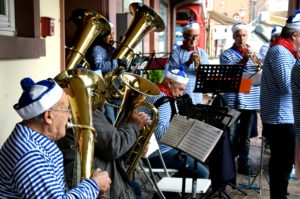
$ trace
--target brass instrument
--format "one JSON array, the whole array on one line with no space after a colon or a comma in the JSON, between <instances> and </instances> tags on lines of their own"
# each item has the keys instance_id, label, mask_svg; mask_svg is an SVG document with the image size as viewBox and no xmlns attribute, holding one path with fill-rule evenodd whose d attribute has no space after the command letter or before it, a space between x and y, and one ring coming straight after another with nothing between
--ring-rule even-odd
<instances>
[{"instance_id":1,"label":"brass instrument","mask_svg":"<svg viewBox=\"0 0 300 199\"><path fill-rule=\"evenodd\" d=\"M114 59L120 59L128 61L132 61L134 54L133 50L137 45L145 36L146 34L152 32L150 31L160 32L165 29L165 25L163 21L159 15L151 8L141 3L131 3L129 7L130 11L133 16L132 21L129 27L126 31L122 39L118 45L115 52L113 56ZM126 67L124 66L120 66L112 71L104 75L105 82L107 82L107 85L109 94L108 99L112 101L117 101L122 98L122 94L118 90L115 85L117 84L118 77L121 73L125 71Z\"/></svg>"},{"instance_id":2,"label":"brass instrument","mask_svg":"<svg viewBox=\"0 0 300 199\"><path fill-rule=\"evenodd\" d=\"M255 53L252 53L251 58L258 71L260 71L262 69L262 65L260 60Z\"/></svg>"},{"instance_id":3,"label":"brass instrument","mask_svg":"<svg viewBox=\"0 0 300 199\"><path fill-rule=\"evenodd\" d=\"M253 53L250 55L250 58L256 67L259 72L262 68L261 69L262 65L261 62L255 53L251 52ZM246 44L245 41L242 41L242 43L247 50L248 48Z\"/></svg>"},{"instance_id":4,"label":"brass instrument","mask_svg":"<svg viewBox=\"0 0 300 199\"><path fill-rule=\"evenodd\" d=\"M114 127L121 127L122 123L126 123L134 112L141 107L145 107L151 110L153 116L151 124L145 126L141 131L137 141L130 150L130 151L125 154L125 160L126 172L130 179L135 169L137 164L141 157L142 153L145 149L156 126L158 121L158 114L157 110L153 105L143 101L146 96L156 96L160 94L160 91L156 85L150 81L136 74L124 72L120 76L121 82L123 86L122 92L123 98Z\"/></svg>"},{"instance_id":5,"label":"brass instrument","mask_svg":"<svg viewBox=\"0 0 300 199\"><path fill-rule=\"evenodd\" d=\"M196 48L196 42L194 39L193 43L194 49L194 53L195 51L198 55L198 56L196 60L194 60L194 68L196 72L199 66L200 64L201 66L201 59L200 54L198 48Z\"/></svg>"},{"instance_id":6,"label":"brass instrument","mask_svg":"<svg viewBox=\"0 0 300 199\"><path fill-rule=\"evenodd\" d=\"M77 68L77 65L84 61L84 56L87 50L97 36L105 35L110 33L110 27L108 21L98 13L87 10L81 9L80 14L76 19L82 24L82 28L81 37L76 42L76 44L69 53L67 57L66 70L59 74L53 79L63 88L67 95L69 100L72 113L72 120L75 133L76 148L79 156L80 168L80 174L78 174L75 184L91 176L94 156L94 144L96 135L96 131L93 124L92 111L105 102L106 86L102 78L92 71L86 68Z\"/></svg>"},{"instance_id":7,"label":"brass instrument","mask_svg":"<svg viewBox=\"0 0 300 199\"><path fill-rule=\"evenodd\" d=\"M79 27L77 27L83 30L80 33L80 37L75 41L75 45L72 47L67 56L66 61L66 69L69 69L76 68L78 64L80 64L85 67L89 69L89 65L88 63L85 59L85 54L88 49L89 45L90 46L97 36L104 36L110 34L111 30L110 26L107 20L101 15L99 13L83 9L79 9L74 11L74 12L78 13L78 16L75 16L73 20Z\"/></svg>"},{"instance_id":8,"label":"brass instrument","mask_svg":"<svg viewBox=\"0 0 300 199\"><path fill-rule=\"evenodd\" d=\"M114 126L119 127L123 122L127 122L133 113L140 107L147 107L152 111L153 115L152 124L146 126L140 131L140 135L134 145L125 155L125 160L126 172L130 179L140 158L142 153L147 145L153 132L158 120L158 116L157 109L152 105L143 101L146 96L154 96L159 94L160 92L154 83L142 77L132 73L125 72L125 66L119 66L111 72L105 74L104 78L107 85L109 95L107 99L114 101L123 98ZM151 8L141 3L132 3L129 7L130 11L133 16L133 19L123 38L119 44L113 56L114 59L120 59L128 61L131 61L134 55L133 50L136 46L144 37L148 33L152 31L160 32L164 30L165 24L159 15ZM118 87L120 83L120 87Z\"/></svg>"}]
</instances>

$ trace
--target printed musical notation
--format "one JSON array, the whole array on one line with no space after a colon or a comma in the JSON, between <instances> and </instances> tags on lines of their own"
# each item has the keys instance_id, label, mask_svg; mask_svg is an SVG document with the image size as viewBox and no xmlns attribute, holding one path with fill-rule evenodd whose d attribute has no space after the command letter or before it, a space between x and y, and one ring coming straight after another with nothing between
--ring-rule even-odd
<instances>
[{"instance_id":1,"label":"printed musical notation","mask_svg":"<svg viewBox=\"0 0 300 199\"><path fill-rule=\"evenodd\" d=\"M205 162L207 158L217 143L221 136L224 131L208 124L195 119L188 119L184 116L179 115L175 115L172 120L166 132L162 138L161 142L170 146L178 149L188 154L202 162Z\"/></svg>"}]
</instances>

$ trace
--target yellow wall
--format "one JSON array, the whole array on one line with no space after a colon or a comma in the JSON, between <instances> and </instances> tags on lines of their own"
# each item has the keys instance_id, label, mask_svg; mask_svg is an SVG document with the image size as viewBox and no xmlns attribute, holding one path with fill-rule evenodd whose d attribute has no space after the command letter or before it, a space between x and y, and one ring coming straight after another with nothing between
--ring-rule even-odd
<instances>
[{"instance_id":1,"label":"yellow wall","mask_svg":"<svg viewBox=\"0 0 300 199\"><path fill-rule=\"evenodd\" d=\"M50 17L55 19L55 32L54 36L47 37L45 38L46 44L46 56L41 58L33 59L4 60L0 60L0 102L1 106L0 111L0 128L1 126L0 147L9 135L14 127L15 123L22 120L13 108L13 104L17 103L22 91L20 84L20 80L24 77L31 77L34 81L38 81L50 77L55 77L60 71L60 11L59 0L40 0L40 15Z\"/></svg>"}]
</instances>

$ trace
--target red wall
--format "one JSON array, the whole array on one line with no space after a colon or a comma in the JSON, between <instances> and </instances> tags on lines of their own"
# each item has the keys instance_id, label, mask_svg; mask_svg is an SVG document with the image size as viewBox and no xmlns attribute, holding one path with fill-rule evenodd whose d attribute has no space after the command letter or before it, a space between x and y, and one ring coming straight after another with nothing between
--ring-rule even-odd
<instances>
[{"instance_id":1,"label":"red wall","mask_svg":"<svg viewBox=\"0 0 300 199\"><path fill-rule=\"evenodd\" d=\"M194 20L199 23L200 27L200 36L198 42L200 47L204 49L206 49L206 30L205 19L203 18L202 5L200 4L187 4L183 6L177 8L176 11L177 12L183 9L187 9L192 10L194 14L193 19ZM188 20L177 20L176 23L178 25L184 25L188 23Z\"/></svg>"}]
</instances>

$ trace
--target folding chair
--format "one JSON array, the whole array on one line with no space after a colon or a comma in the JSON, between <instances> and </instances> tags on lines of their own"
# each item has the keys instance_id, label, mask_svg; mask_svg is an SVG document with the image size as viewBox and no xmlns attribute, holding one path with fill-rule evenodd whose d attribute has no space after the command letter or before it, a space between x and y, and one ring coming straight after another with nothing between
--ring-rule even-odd
<instances>
[{"instance_id":1,"label":"folding chair","mask_svg":"<svg viewBox=\"0 0 300 199\"><path fill-rule=\"evenodd\" d=\"M159 150L159 146L158 145L154 133L150 138L149 142L149 146L147 152L144 157L142 157L137 168L136 167L136 171L141 172L145 175L147 181L143 182L143 186L146 186L149 182L151 185L157 193L158 195L162 195L162 193L159 193L160 191L158 187L157 188L156 178L161 179L163 174L163 176L166 176L171 177L172 175L178 171L179 170L173 169L167 169L162 158L161 154ZM153 152L158 152L159 155L162 160L162 163L163 167L161 168L155 168L149 167L150 163L148 158ZM164 197L159 196L162 198Z\"/></svg>"},{"instance_id":2,"label":"folding chair","mask_svg":"<svg viewBox=\"0 0 300 199\"><path fill-rule=\"evenodd\" d=\"M146 167L146 169L140 161L140 166L143 171L145 171L144 174L149 177L147 177L150 182L154 187L157 193L161 199L165 199L163 192L173 192L177 193L181 195L182 189L183 178L173 177L169 174L178 171L173 169L168 169L166 166L158 145L157 141L154 135L153 134L149 142L149 148L147 154L143 158L145 161ZM201 194L207 193L206 192L211 184L211 180L209 179L197 179L196 193ZM157 152L160 158L163 168L160 169L152 168L148 157L155 152ZM185 178L185 193L192 193L192 188L193 182L192 178ZM155 175L158 171L158 173L162 172L164 173L164 177L158 178L158 181ZM149 176L148 174L149 171Z\"/></svg>"}]
</instances>

